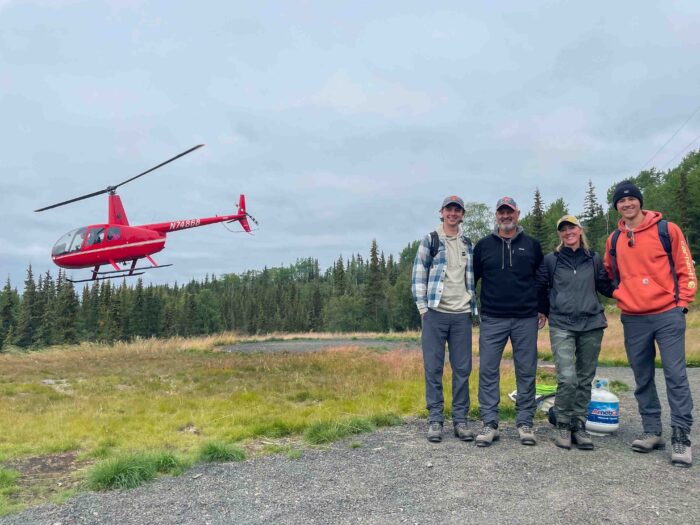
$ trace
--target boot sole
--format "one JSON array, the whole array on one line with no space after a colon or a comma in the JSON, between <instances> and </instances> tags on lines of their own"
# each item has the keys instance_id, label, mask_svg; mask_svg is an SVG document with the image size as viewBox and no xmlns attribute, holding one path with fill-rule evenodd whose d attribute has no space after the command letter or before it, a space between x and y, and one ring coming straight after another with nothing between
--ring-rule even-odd
<instances>
[{"instance_id":1,"label":"boot sole","mask_svg":"<svg viewBox=\"0 0 700 525\"><path fill-rule=\"evenodd\" d=\"M428 437L427 440L432 443L439 443L442 441L442 437Z\"/></svg>"},{"instance_id":2,"label":"boot sole","mask_svg":"<svg viewBox=\"0 0 700 525\"><path fill-rule=\"evenodd\" d=\"M474 436L466 437L461 437L456 433L455 432L455 437L464 442L470 442L475 440Z\"/></svg>"},{"instance_id":3,"label":"boot sole","mask_svg":"<svg viewBox=\"0 0 700 525\"><path fill-rule=\"evenodd\" d=\"M665 450L665 444L658 444L660 445L656 445L651 448L647 448L639 446L632 445L631 447L633 451L641 453L649 453L655 450Z\"/></svg>"},{"instance_id":4,"label":"boot sole","mask_svg":"<svg viewBox=\"0 0 700 525\"><path fill-rule=\"evenodd\" d=\"M590 444L585 444L583 445L575 443L576 447L580 450L592 450L594 449L594 445Z\"/></svg>"},{"instance_id":5,"label":"boot sole","mask_svg":"<svg viewBox=\"0 0 700 525\"><path fill-rule=\"evenodd\" d=\"M488 442L484 441L478 441L476 442L476 446L481 447L487 447L491 446L492 443L499 440L499 436L497 436L493 438L493 440Z\"/></svg>"},{"instance_id":6,"label":"boot sole","mask_svg":"<svg viewBox=\"0 0 700 525\"><path fill-rule=\"evenodd\" d=\"M692 464L693 463L688 463L681 461L671 461L672 466L683 468L690 468Z\"/></svg>"},{"instance_id":7,"label":"boot sole","mask_svg":"<svg viewBox=\"0 0 700 525\"><path fill-rule=\"evenodd\" d=\"M570 450L571 448L571 446L566 446L558 444L555 441L555 445L559 448L566 450Z\"/></svg>"}]
</instances>

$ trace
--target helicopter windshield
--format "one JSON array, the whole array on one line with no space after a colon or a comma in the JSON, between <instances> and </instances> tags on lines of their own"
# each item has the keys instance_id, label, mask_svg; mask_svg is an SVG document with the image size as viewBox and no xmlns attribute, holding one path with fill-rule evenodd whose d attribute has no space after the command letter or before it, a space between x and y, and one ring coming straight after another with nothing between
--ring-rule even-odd
<instances>
[{"instance_id":1,"label":"helicopter windshield","mask_svg":"<svg viewBox=\"0 0 700 525\"><path fill-rule=\"evenodd\" d=\"M52 256L58 256L80 250L87 230L86 228L80 228L64 234L55 244L52 251Z\"/></svg>"}]
</instances>

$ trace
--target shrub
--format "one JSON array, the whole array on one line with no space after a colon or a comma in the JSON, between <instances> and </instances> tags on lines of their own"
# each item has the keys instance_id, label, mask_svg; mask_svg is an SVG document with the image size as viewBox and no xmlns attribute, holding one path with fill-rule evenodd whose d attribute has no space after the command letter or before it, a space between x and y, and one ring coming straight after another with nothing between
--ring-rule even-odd
<instances>
[{"instance_id":1,"label":"shrub","mask_svg":"<svg viewBox=\"0 0 700 525\"><path fill-rule=\"evenodd\" d=\"M204 444L200 449L198 457L200 461L209 462L243 461L246 457L246 454L244 450L234 445L226 443L212 441Z\"/></svg>"}]
</instances>

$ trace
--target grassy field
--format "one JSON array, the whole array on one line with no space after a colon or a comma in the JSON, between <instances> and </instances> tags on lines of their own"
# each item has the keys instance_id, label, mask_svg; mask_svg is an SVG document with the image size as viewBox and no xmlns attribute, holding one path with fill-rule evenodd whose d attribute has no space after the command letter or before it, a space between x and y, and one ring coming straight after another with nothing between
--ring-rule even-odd
<instances>
[{"instance_id":1,"label":"grassy field","mask_svg":"<svg viewBox=\"0 0 700 525\"><path fill-rule=\"evenodd\" d=\"M300 334L238 339L231 335L193 339L145 340L107 346L90 344L26 353L0 353L0 516L23 504L65 498L78 489L133 485L163 473L178 474L195 462L222 459L235 460L262 453L284 453L292 457L301 457L304 447L326 443L345 436L400 422L403 416L425 415L421 352L400 350L383 351L347 346L311 353L231 353L221 351L221 346L238 342L303 338L332 338L333 334ZM620 322L612 317L605 337L601 361L616 364L625 362ZM689 362L700 364L700 315L691 315L687 337ZM505 395L514 389L514 375L511 364L505 361L502 368L502 414L505 420L513 416L513 404ZM400 334L353 334L350 338L377 337L417 342L418 333ZM470 384L473 417L478 415L476 366ZM547 329L540 333L540 356L546 360L550 355ZM553 383L551 371L542 371L540 381ZM449 366L445 379L446 400L450 398Z\"/></svg>"}]
</instances>

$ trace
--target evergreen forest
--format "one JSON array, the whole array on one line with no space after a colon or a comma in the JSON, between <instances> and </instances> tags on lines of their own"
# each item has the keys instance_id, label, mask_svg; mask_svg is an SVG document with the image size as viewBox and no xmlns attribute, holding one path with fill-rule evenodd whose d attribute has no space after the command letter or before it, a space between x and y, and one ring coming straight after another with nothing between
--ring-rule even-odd
<instances>
[{"instance_id":1,"label":"evergreen forest","mask_svg":"<svg viewBox=\"0 0 700 525\"><path fill-rule=\"evenodd\" d=\"M312 332L402 331L420 328L420 319L411 296L411 273L418 242L414 239L396 257L382 253L374 240L366 257L356 253L344 259L341 255L329 268L321 269L318 260L309 257L287 267L266 268L181 284L145 286L142 281L95 281L78 292L61 270L55 278L50 272L37 275L28 267L21 292L8 278L0 294L0 352L12 347L35 349L57 344L71 344L86 341L111 342L136 338L206 335L226 331L253 334L276 332ZM691 153L676 167L668 171L646 170L629 179L639 186L644 196L644 208L661 211L665 218L680 225L694 254L700 254L700 155L700 151ZM594 185L589 181L580 208L572 209L562 198L545 204L539 190L535 188L533 209L522 210L520 222L526 232L540 240L545 251L550 251L559 243L555 227L558 218L567 213L575 213L584 225L593 250L603 253L606 236L617 226L618 214L609 204L616 183L607 190L605 203L599 202ZM491 231L494 218L492 204L472 202L466 204L464 230L474 241ZM434 224L426 224L426 233Z\"/></svg>"}]
</instances>

